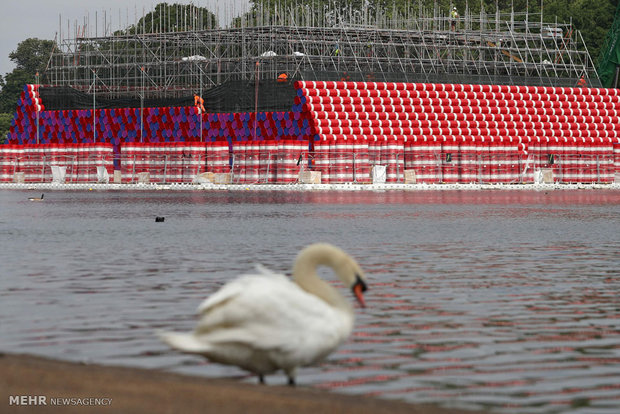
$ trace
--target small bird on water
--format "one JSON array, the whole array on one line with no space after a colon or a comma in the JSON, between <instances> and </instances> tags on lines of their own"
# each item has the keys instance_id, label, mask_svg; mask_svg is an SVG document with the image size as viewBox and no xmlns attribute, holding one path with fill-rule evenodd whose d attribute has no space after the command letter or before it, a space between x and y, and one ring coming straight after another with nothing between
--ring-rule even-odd
<instances>
[{"instance_id":1,"label":"small bird on water","mask_svg":"<svg viewBox=\"0 0 620 414\"><path fill-rule=\"evenodd\" d=\"M32 197L29 198L29 201L43 201L44 197L44 194L42 194L40 198Z\"/></svg>"},{"instance_id":2,"label":"small bird on water","mask_svg":"<svg viewBox=\"0 0 620 414\"><path fill-rule=\"evenodd\" d=\"M340 280L350 288L361 306L365 306L363 292L367 290L364 274L357 262L341 249L326 243L318 243L309 246L300 251L294 264L292 279L282 274L275 273L261 266L257 266L258 274L244 275L225 285L198 306L199 322L192 333L162 332L159 337L170 346L183 352L201 355L214 362L237 366L258 375L260 383L264 384L264 375L283 370L291 386L295 386L295 372L298 367L316 364L325 358L347 339L353 328L354 320L353 306L334 287L320 279L316 272L317 266L331 267Z\"/></svg>"}]
</instances>

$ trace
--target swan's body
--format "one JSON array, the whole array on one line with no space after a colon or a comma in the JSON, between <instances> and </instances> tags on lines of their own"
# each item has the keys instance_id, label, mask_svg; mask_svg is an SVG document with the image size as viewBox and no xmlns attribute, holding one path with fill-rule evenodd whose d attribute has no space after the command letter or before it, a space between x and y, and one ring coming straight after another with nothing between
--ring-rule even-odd
<instances>
[{"instance_id":1,"label":"swan's body","mask_svg":"<svg viewBox=\"0 0 620 414\"><path fill-rule=\"evenodd\" d=\"M42 194L40 198L32 197L29 198L30 201L43 201L44 197L44 194Z\"/></svg>"},{"instance_id":2,"label":"swan's body","mask_svg":"<svg viewBox=\"0 0 620 414\"><path fill-rule=\"evenodd\" d=\"M348 337L353 327L354 318L352 306L342 295L316 275L317 266L324 265L332 267L341 280L353 288L358 300L363 304L362 291L366 289L363 273L354 259L336 247L326 244L314 244L301 251L293 268L293 279L262 269L260 274L242 276L224 286L200 305L198 309L200 319L193 333L188 334L172 333L161 334L162 339L172 347L184 352L200 354L215 362L237 366L259 375L262 383L264 375L282 369L289 378L289 383L294 384L295 369L300 366L311 365L323 359Z\"/></svg>"}]
</instances>

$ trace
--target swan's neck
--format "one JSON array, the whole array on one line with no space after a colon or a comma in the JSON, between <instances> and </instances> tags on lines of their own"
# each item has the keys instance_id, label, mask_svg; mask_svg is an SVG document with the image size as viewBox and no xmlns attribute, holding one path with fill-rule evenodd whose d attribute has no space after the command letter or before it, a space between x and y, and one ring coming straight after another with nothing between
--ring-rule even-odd
<instances>
[{"instance_id":1,"label":"swan's neck","mask_svg":"<svg viewBox=\"0 0 620 414\"><path fill-rule=\"evenodd\" d=\"M320 298L330 305L349 314L353 315L353 309L349 302L334 288L318 277L316 270L318 266L324 265L329 267L333 267L329 261L319 256L308 256L304 257L299 257L293 268L293 280L304 290Z\"/></svg>"}]
</instances>

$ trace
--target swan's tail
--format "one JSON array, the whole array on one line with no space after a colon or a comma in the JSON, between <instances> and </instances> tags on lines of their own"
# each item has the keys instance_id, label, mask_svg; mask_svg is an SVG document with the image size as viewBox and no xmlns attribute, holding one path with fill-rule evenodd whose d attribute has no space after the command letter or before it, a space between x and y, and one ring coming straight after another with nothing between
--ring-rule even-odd
<instances>
[{"instance_id":1,"label":"swan's tail","mask_svg":"<svg viewBox=\"0 0 620 414\"><path fill-rule=\"evenodd\" d=\"M161 340L173 348L188 353L196 353L200 354L208 351L212 348L207 344L200 341L192 334L168 332L159 332L158 335Z\"/></svg>"}]
</instances>

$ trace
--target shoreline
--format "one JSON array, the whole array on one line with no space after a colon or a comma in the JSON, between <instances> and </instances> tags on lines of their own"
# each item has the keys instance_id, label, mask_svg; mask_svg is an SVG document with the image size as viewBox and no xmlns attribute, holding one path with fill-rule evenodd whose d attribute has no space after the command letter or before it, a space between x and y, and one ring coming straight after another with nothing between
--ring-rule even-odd
<instances>
[{"instance_id":1,"label":"shoreline","mask_svg":"<svg viewBox=\"0 0 620 414\"><path fill-rule=\"evenodd\" d=\"M363 414L400 413L423 414L472 414L473 411L437 407L433 405L419 405L358 395L339 394L302 386L296 387L246 384L227 379L213 379L148 369L68 362L23 354L0 354L0 412L73 413L98 412L165 413L216 413L229 414L255 412L310 414L333 412ZM18 396L28 396L46 404L20 406L16 404ZM73 404L61 398L73 399Z\"/></svg>"},{"instance_id":2,"label":"shoreline","mask_svg":"<svg viewBox=\"0 0 620 414\"><path fill-rule=\"evenodd\" d=\"M0 183L0 189L29 190L95 190L99 191L108 190L155 191L153 190L182 191L299 191L425 191L468 191L491 190L547 191L552 190L620 190L620 182L608 184L473 184L403 184L397 183L375 184L356 184L352 183L338 184L236 184L168 184L140 183L130 184L76 183Z\"/></svg>"}]
</instances>

